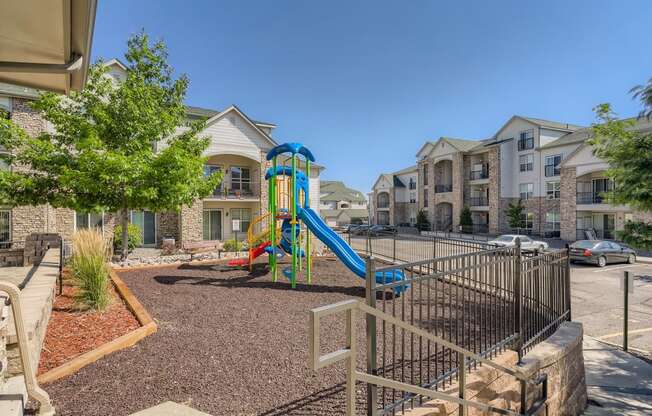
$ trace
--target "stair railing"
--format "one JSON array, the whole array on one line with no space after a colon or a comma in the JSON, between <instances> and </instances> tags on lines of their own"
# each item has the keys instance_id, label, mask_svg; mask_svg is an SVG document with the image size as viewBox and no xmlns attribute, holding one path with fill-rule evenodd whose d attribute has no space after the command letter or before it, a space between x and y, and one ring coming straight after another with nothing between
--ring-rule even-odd
<instances>
[{"instance_id":1,"label":"stair railing","mask_svg":"<svg viewBox=\"0 0 652 416\"><path fill-rule=\"evenodd\" d=\"M20 295L20 289L12 283L0 281L0 292L7 292L12 309L21 360L27 393L29 397L40 403L39 411L39 415L44 416L51 416L55 414L55 410L51 403L49 396L43 389L39 387L29 351L28 340L22 309Z\"/></svg>"},{"instance_id":2,"label":"stair railing","mask_svg":"<svg viewBox=\"0 0 652 416\"><path fill-rule=\"evenodd\" d=\"M459 416L467 416L469 406L484 412L492 412L505 415L520 416L536 415L545 405L547 397L547 376L543 373L533 380L515 370L504 366L408 323L357 300L347 300L310 310L309 345L310 366L315 371L341 361L346 361L347 374L346 379L346 416L354 416L356 412L355 383L359 381L374 385L411 393L416 395L459 404ZM397 381L357 370L356 363L356 320L359 313L365 316L371 315L399 328L451 349L457 353L460 366L458 370L458 395L449 394ZM474 362L483 364L518 380L521 388L521 403L520 412L466 399L466 373ZM345 313L345 331L346 347L320 356L320 328L321 318L341 312ZM535 401L530 408L526 410L528 385L542 386L542 397ZM375 403L369 403L370 408L367 414L375 415L377 411Z\"/></svg>"}]
</instances>

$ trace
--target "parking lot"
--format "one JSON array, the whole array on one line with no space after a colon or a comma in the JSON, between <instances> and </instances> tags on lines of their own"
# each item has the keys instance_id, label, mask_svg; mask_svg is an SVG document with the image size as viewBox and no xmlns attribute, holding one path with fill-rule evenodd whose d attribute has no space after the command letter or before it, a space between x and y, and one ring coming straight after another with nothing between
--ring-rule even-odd
<instances>
[{"instance_id":1,"label":"parking lot","mask_svg":"<svg viewBox=\"0 0 652 416\"><path fill-rule=\"evenodd\" d=\"M624 271L628 271L634 276L634 292L629 294L629 346L647 351L652 351L652 264L637 263L633 265L621 264L613 264L600 268L591 265L575 264L571 265L572 299L572 319L583 323L585 334L613 343L621 344L623 328L623 299L624 295L621 287Z\"/></svg>"}]
</instances>

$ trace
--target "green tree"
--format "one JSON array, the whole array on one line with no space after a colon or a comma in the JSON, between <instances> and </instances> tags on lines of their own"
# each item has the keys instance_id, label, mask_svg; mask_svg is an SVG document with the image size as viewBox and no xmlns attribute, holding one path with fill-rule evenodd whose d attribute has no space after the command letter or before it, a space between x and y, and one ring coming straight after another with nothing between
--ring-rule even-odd
<instances>
[{"instance_id":1,"label":"green tree","mask_svg":"<svg viewBox=\"0 0 652 416\"><path fill-rule=\"evenodd\" d=\"M144 209L154 211L176 210L210 193L222 180L218 174L205 178L203 151L208 147L208 139L197 137L205 122L185 123L185 109L183 102L188 84L186 75L174 80L172 68L168 65L166 47L161 41L150 43L147 34L141 33L130 38L125 56L128 68L126 79L118 84L106 75L107 67L100 62L91 66L86 87L82 92L72 92L69 97L44 92L33 105L54 128L54 133L44 132L33 138L8 120L0 119L0 145L10 152L4 157L8 163L25 168L0 172L0 203L15 205L31 205L48 203L55 207L64 207L82 211L120 212L123 235L122 257L127 258L129 211Z\"/></svg>"},{"instance_id":2,"label":"green tree","mask_svg":"<svg viewBox=\"0 0 652 416\"><path fill-rule=\"evenodd\" d=\"M472 215L471 211L469 207L465 205L462 210L460 214L460 224L462 228L462 232L472 232L473 228L473 222Z\"/></svg>"},{"instance_id":3,"label":"green tree","mask_svg":"<svg viewBox=\"0 0 652 416\"><path fill-rule=\"evenodd\" d=\"M523 220L524 207L520 199L515 203L509 203L508 207L507 212L508 223L511 228L523 228L525 224Z\"/></svg>"},{"instance_id":4,"label":"green tree","mask_svg":"<svg viewBox=\"0 0 652 416\"><path fill-rule=\"evenodd\" d=\"M421 231L430 230L430 223L427 217L427 213L422 209L417 213L416 224L418 230Z\"/></svg>"}]
</instances>

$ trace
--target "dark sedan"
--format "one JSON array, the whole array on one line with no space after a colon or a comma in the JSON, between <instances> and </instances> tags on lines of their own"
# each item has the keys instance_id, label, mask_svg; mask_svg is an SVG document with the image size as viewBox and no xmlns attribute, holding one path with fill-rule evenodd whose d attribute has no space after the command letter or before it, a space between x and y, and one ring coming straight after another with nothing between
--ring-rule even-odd
<instances>
[{"instance_id":1,"label":"dark sedan","mask_svg":"<svg viewBox=\"0 0 652 416\"><path fill-rule=\"evenodd\" d=\"M570 246L570 256L571 262L582 262L594 264L600 267L603 267L610 263L628 263L632 264L636 262L636 254L634 250L624 245L612 241L594 240L581 240L574 243Z\"/></svg>"}]
</instances>

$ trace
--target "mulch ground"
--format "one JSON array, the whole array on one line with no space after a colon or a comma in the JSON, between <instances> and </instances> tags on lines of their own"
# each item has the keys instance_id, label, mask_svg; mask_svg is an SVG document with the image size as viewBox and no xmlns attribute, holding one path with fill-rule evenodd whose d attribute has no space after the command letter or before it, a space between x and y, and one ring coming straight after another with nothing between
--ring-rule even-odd
<instances>
[{"instance_id":1,"label":"mulch ground","mask_svg":"<svg viewBox=\"0 0 652 416\"><path fill-rule=\"evenodd\" d=\"M54 402L59 415L124 416L169 400L185 404L212 415L343 415L345 370L343 362L314 372L309 369L308 344L309 309L352 298L365 298L364 281L353 274L337 260L319 259L314 262L312 286L305 284L301 278L295 290L279 272L279 282L273 282L265 263L256 264L253 272L209 265L188 265L124 272L119 275L158 323L158 332L144 339L130 349L114 353L82 369L72 376L45 386ZM379 360L396 363L385 372L393 378L415 381L426 367L437 366L440 374L451 357L442 350L419 344L416 351L429 351L423 362L411 364L412 349L405 347L409 337L399 331L394 335L388 326L388 335L379 338ZM446 329L457 324L473 302L469 298L458 307L447 293L454 293L441 283L432 293L440 298L438 318L424 325ZM324 318L321 328L322 354L344 347L344 315ZM365 326L363 318L357 322L359 352L357 358L358 368L365 369ZM404 311L414 293L410 290L397 299L396 307ZM357 391L359 414L365 411L365 385L359 385ZM408 307L399 317L409 321L422 316Z\"/></svg>"},{"instance_id":2,"label":"mulch ground","mask_svg":"<svg viewBox=\"0 0 652 416\"><path fill-rule=\"evenodd\" d=\"M105 311L80 311L74 302L75 287L66 285L63 289L62 294L56 296L53 307L52 315L47 329L38 370L40 374L57 367L84 353L96 348L125 334L139 327L139 323L116 292L111 287L112 302Z\"/></svg>"}]
</instances>

